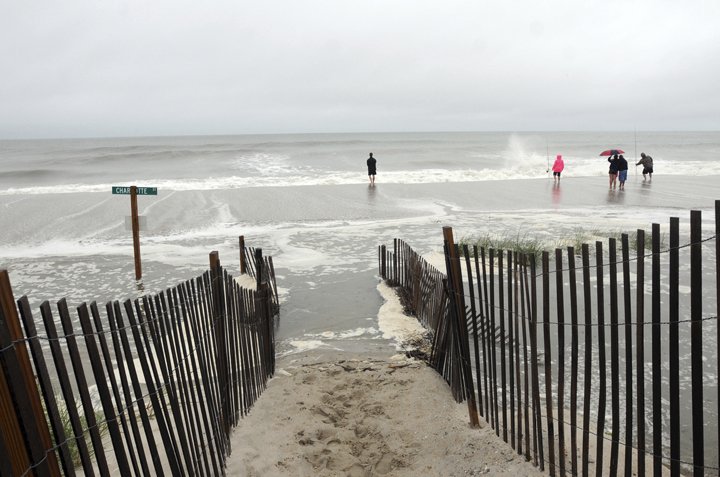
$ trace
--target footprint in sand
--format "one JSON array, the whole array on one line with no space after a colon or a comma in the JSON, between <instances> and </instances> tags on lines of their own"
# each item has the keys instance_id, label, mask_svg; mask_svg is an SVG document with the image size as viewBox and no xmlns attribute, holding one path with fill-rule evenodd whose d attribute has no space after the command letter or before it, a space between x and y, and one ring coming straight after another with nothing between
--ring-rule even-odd
<instances>
[{"instance_id":1,"label":"footprint in sand","mask_svg":"<svg viewBox=\"0 0 720 477\"><path fill-rule=\"evenodd\" d=\"M349 468L345 470L347 477L367 477L370 475L361 464L355 464Z\"/></svg>"},{"instance_id":2,"label":"footprint in sand","mask_svg":"<svg viewBox=\"0 0 720 477\"><path fill-rule=\"evenodd\" d=\"M397 462L393 454L389 453L383 455L375 465L373 471L374 474L384 475L390 472L397 467Z\"/></svg>"},{"instance_id":3,"label":"footprint in sand","mask_svg":"<svg viewBox=\"0 0 720 477\"><path fill-rule=\"evenodd\" d=\"M316 431L316 436L317 440L324 441L325 441L330 438L334 438L337 434L337 432L335 429L327 428L321 428ZM330 439L333 440L338 440L336 439Z\"/></svg>"}]
</instances>

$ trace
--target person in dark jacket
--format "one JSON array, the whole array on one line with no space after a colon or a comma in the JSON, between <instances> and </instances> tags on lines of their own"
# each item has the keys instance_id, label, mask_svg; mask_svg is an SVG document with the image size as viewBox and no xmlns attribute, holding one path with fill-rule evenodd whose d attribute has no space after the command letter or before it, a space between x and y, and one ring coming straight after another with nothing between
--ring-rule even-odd
<instances>
[{"instance_id":1,"label":"person in dark jacket","mask_svg":"<svg viewBox=\"0 0 720 477\"><path fill-rule=\"evenodd\" d=\"M373 152L369 153L369 157L366 162L367 163L369 180L370 181L370 185L374 185L375 181L376 171L376 160L373 156Z\"/></svg>"},{"instance_id":2,"label":"person in dark jacket","mask_svg":"<svg viewBox=\"0 0 720 477\"><path fill-rule=\"evenodd\" d=\"M616 189L616 184L618 173L618 162L619 160L618 155L608 157L608 162L610 163L609 168L609 189Z\"/></svg>"},{"instance_id":3,"label":"person in dark jacket","mask_svg":"<svg viewBox=\"0 0 720 477\"><path fill-rule=\"evenodd\" d=\"M626 159L625 159L623 155L619 155L617 160L618 170L619 189L624 191L624 184L627 179L628 163Z\"/></svg>"},{"instance_id":4,"label":"person in dark jacket","mask_svg":"<svg viewBox=\"0 0 720 477\"><path fill-rule=\"evenodd\" d=\"M651 156L647 155L643 152L640 160L635 166L643 164L643 170L642 172L644 180L646 180L648 173L651 180L652 179L653 169L653 160Z\"/></svg>"}]
</instances>

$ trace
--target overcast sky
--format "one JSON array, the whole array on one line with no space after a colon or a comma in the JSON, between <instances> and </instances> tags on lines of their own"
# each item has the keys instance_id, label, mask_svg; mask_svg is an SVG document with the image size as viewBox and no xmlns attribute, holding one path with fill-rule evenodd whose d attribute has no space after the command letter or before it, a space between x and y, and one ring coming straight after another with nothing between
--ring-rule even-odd
<instances>
[{"instance_id":1,"label":"overcast sky","mask_svg":"<svg viewBox=\"0 0 720 477\"><path fill-rule=\"evenodd\" d=\"M310 132L596 130L720 130L720 1L676 0L637 1L389 0L186 1L179 0L0 1L0 138L75 137Z\"/></svg>"}]
</instances>

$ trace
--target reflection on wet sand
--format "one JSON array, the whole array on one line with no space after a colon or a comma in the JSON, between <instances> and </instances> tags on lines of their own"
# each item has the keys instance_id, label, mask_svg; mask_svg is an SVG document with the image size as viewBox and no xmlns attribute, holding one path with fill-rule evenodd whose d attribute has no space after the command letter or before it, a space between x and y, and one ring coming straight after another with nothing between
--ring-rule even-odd
<instances>
[{"instance_id":1,"label":"reflection on wet sand","mask_svg":"<svg viewBox=\"0 0 720 477\"><path fill-rule=\"evenodd\" d=\"M625 197L625 190L618 190L614 189L608 191L606 202L610 204L620 204L624 203Z\"/></svg>"},{"instance_id":2,"label":"reflection on wet sand","mask_svg":"<svg viewBox=\"0 0 720 477\"><path fill-rule=\"evenodd\" d=\"M552 193L552 202L555 206L561 202L562 194L559 181L553 184Z\"/></svg>"}]
</instances>

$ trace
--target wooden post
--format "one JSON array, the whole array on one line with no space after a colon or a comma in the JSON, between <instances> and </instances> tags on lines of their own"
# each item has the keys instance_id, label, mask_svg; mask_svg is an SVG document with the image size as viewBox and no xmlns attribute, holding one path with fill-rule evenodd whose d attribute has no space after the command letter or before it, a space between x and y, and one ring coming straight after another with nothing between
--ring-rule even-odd
<instances>
[{"instance_id":1,"label":"wooden post","mask_svg":"<svg viewBox=\"0 0 720 477\"><path fill-rule=\"evenodd\" d=\"M564 477L566 473L565 465L566 461L565 432L565 423L564 419L565 409L564 401L565 393L565 327L564 322L565 318L563 284L564 286L563 273L563 267L562 250L556 247L555 254L555 258L557 318L558 325L557 329L558 345L557 401L558 418L558 457L559 471L560 475ZM546 354L550 356L549 349Z\"/></svg>"},{"instance_id":2,"label":"wooden post","mask_svg":"<svg viewBox=\"0 0 720 477\"><path fill-rule=\"evenodd\" d=\"M679 217L670 217L670 229L669 280L669 379L670 423L670 468L671 476L681 476L680 460L681 456L680 396L679 337L679 244Z\"/></svg>"},{"instance_id":3,"label":"wooden post","mask_svg":"<svg viewBox=\"0 0 720 477\"><path fill-rule=\"evenodd\" d=\"M499 322L500 360L500 375L502 402L502 436L504 441L508 443L508 432L507 409L508 405L507 396L506 363L506 344L505 321L505 305L503 267L503 250L498 250L497 258L498 262L498 288L499 304L498 308Z\"/></svg>"},{"instance_id":4,"label":"wooden post","mask_svg":"<svg viewBox=\"0 0 720 477\"><path fill-rule=\"evenodd\" d=\"M618 297L617 264L617 242L615 238L609 238L609 266L610 274L609 278L610 288L610 333L611 337L610 342L610 348L611 374L610 378L611 386L611 411L612 415L611 434L610 471L610 475L618 475L620 425L619 362L619 335L618 316L619 312Z\"/></svg>"},{"instance_id":5,"label":"wooden post","mask_svg":"<svg viewBox=\"0 0 720 477\"><path fill-rule=\"evenodd\" d=\"M548 442L549 466L549 472L551 476L556 476L555 463L555 441L552 396L552 374L550 330L550 310L549 306L550 302L549 287L549 253L543 250L542 255L542 295L543 317L543 335L545 359L544 360L545 382L546 412L546 423Z\"/></svg>"},{"instance_id":6,"label":"wooden post","mask_svg":"<svg viewBox=\"0 0 720 477\"><path fill-rule=\"evenodd\" d=\"M265 281L263 277L264 273L264 263L262 253L262 249L258 247L255 251L256 287L257 290L260 290L261 286Z\"/></svg>"},{"instance_id":7,"label":"wooden post","mask_svg":"<svg viewBox=\"0 0 720 477\"><path fill-rule=\"evenodd\" d=\"M631 298L632 292L632 286L630 278L630 253L629 238L628 234L622 234L623 287L624 289L624 305L625 319L624 323L625 331L625 372L626 376L625 393L626 412L625 417L625 456L624 463L625 475L629 475L632 473L633 411L633 381L632 377L633 365L632 324L632 302Z\"/></svg>"},{"instance_id":8,"label":"wooden post","mask_svg":"<svg viewBox=\"0 0 720 477\"><path fill-rule=\"evenodd\" d=\"M8 465L17 476L26 472L32 463L40 464L39 471L48 472L52 475L60 475L56 454L52 452L45 454L45 450L53 448L50 434L38 391L21 327L7 270L0 270L0 348L4 348L0 360L4 365L0 371L0 429L2 433L2 442L8 462L0 468L5 469ZM22 409L15 409L12 394L22 403Z\"/></svg>"},{"instance_id":9,"label":"wooden post","mask_svg":"<svg viewBox=\"0 0 720 477\"><path fill-rule=\"evenodd\" d=\"M645 231L638 228L636 238L637 242L636 281L636 320L637 324L635 345L636 349L636 401L637 455L637 475L645 475L646 454L645 429L645 352L644 348L645 340L644 334L645 316L645 305L644 301L645 295L645 265L644 261L645 247Z\"/></svg>"},{"instance_id":10,"label":"wooden post","mask_svg":"<svg viewBox=\"0 0 720 477\"><path fill-rule=\"evenodd\" d=\"M459 334L462 360L461 364L464 374L466 389L466 397L468 401L468 409L470 421L472 427L479 427L479 419L474 392L472 374L469 364L470 364L469 351L467 344L467 326L464 319L459 319L465 316L465 307L460 285L462 281L462 274L458 256L453 237L452 228L447 226L443 228L443 234L446 244L449 257L450 270L448 270L448 277L452 283L452 288L454 295L450 299L454 301L456 308L457 330Z\"/></svg>"},{"instance_id":11,"label":"wooden post","mask_svg":"<svg viewBox=\"0 0 720 477\"><path fill-rule=\"evenodd\" d=\"M571 336L571 373L570 396L570 427L571 471L571 475L578 475L578 468L577 455L578 451L577 434L577 406L579 343L578 322L578 301L577 290L576 257L574 247L567 247L570 294Z\"/></svg>"},{"instance_id":12,"label":"wooden post","mask_svg":"<svg viewBox=\"0 0 720 477\"><path fill-rule=\"evenodd\" d=\"M242 235L240 236L239 237L239 247L240 269L240 273L245 275L246 271L245 248L245 243L244 236Z\"/></svg>"},{"instance_id":13,"label":"wooden post","mask_svg":"<svg viewBox=\"0 0 720 477\"><path fill-rule=\"evenodd\" d=\"M474 283L471 264L469 248L466 243L463 247L463 252L465 257L471 305L471 317L473 333L474 353L476 373L478 403L480 416L483 414L483 402L481 390L480 361L478 337L479 335L477 323L477 314L474 287Z\"/></svg>"},{"instance_id":14,"label":"wooden post","mask_svg":"<svg viewBox=\"0 0 720 477\"><path fill-rule=\"evenodd\" d=\"M382 244L381 249L381 275L383 279L387 279L387 262L386 264L387 255L386 246Z\"/></svg>"},{"instance_id":15,"label":"wooden post","mask_svg":"<svg viewBox=\"0 0 720 477\"><path fill-rule=\"evenodd\" d=\"M135 274L136 281L140 281L142 278L142 271L140 253L139 228L139 223L137 201L137 187L133 185L130 189L131 201L131 217L132 221L133 243L134 254Z\"/></svg>"},{"instance_id":16,"label":"wooden post","mask_svg":"<svg viewBox=\"0 0 720 477\"><path fill-rule=\"evenodd\" d=\"M212 319L215 323L216 357L215 355L217 369L219 388L221 394L221 413L222 431L226 437L229 433L230 420L229 401L226 395L228 383L227 371L226 334L226 325L227 321L224 315L224 286L222 282L223 276L218 251L212 251L209 255L209 260L211 283L213 302L212 311L213 309Z\"/></svg>"},{"instance_id":17,"label":"wooden post","mask_svg":"<svg viewBox=\"0 0 720 477\"><path fill-rule=\"evenodd\" d=\"M660 259L661 255L660 246L660 224L654 223L652 227L652 252L651 267L652 279L651 312L653 325L651 332L652 378L652 396L653 402L652 406L653 426L653 475L659 475L662 471L662 433L663 415L661 398L662 394L662 348L661 343L662 337L660 324L661 320L661 266Z\"/></svg>"},{"instance_id":18,"label":"wooden post","mask_svg":"<svg viewBox=\"0 0 720 477\"><path fill-rule=\"evenodd\" d=\"M489 311L488 342L491 365L490 370L493 406L493 419L492 424L496 432L499 437L499 422L498 418L499 414L498 399L497 370L497 342L495 338L497 330L495 316L496 311L495 300L495 251L491 248L489 251L489 300Z\"/></svg>"},{"instance_id":19,"label":"wooden post","mask_svg":"<svg viewBox=\"0 0 720 477\"><path fill-rule=\"evenodd\" d=\"M530 314L530 325L529 329L530 339L531 364L533 403L532 407L533 411L534 441L534 456L538 456L534 461L535 465L538 466L541 471L545 471L545 466L542 423L542 415L539 390L539 385L537 333L537 270L535 256L530 254L530 281L531 291ZM491 254L491 264L492 262L492 252Z\"/></svg>"},{"instance_id":20,"label":"wooden post","mask_svg":"<svg viewBox=\"0 0 720 477\"><path fill-rule=\"evenodd\" d=\"M716 316L720 316L720 241L717 237L720 235L720 200L715 200L715 236L716 278L715 284L716 288ZM716 343L720 343L720 326L716 325ZM716 352L716 369L720 370L720 353ZM717 433L719 433L717 442L720 444L720 425L718 425ZM719 399L717 411L720 417L720 401ZM717 390L720 390L720 383L719 381Z\"/></svg>"},{"instance_id":21,"label":"wooden post","mask_svg":"<svg viewBox=\"0 0 720 477\"><path fill-rule=\"evenodd\" d=\"M704 435L703 384L703 366L702 345L703 341L702 320L702 228L701 211L691 210L690 218L691 266L690 270L691 280L691 347L692 411L693 461L693 476L699 476L704 475Z\"/></svg>"},{"instance_id":22,"label":"wooden post","mask_svg":"<svg viewBox=\"0 0 720 477\"><path fill-rule=\"evenodd\" d=\"M262 254L262 248L255 249L255 257L257 277L257 294L259 302L258 311L261 321L265 327L264 332L264 337L265 363L267 367L267 376L273 376L275 367L275 355L273 333L274 333L273 324L273 318L270 311L271 307L271 298L268 284L265 278L265 266Z\"/></svg>"},{"instance_id":23,"label":"wooden post","mask_svg":"<svg viewBox=\"0 0 720 477\"><path fill-rule=\"evenodd\" d=\"M605 421L607 377L606 364L605 323L604 312L605 308L604 291L604 283L603 279L604 275L602 241L596 241L596 279L597 287L596 291L597 303L598 346L599 374L599 395L598 399L597 436L604 436ZM595 459L596 465L596 476L601 477L603 470L604 439L597 438L597 442Z\"/></svg>"},{"instance_id":24,"label":"wooden post","mask_svg":"<svg viewBox=\"0 0 720 477\"><path fill-rule=\"evenodd\" d=\"M209 255L209 262L210 270L215 270L220 265L219 254L217 251L212 251Z\"/></svg>"},{"instance_id":25,"label":"wooden post","mask_svg":"<svg viewBox=\"0 0 720 477\"><path fill-rule=\"evenodd\" d=\"M589 440L590 420L592 361L592 306L590 272L589 245L584 243L581 245L582 265L584 310L584 351L583 396L582 449L581 470L580 475L587 476L589 467Z\"/></svg>"}]
</instances>

